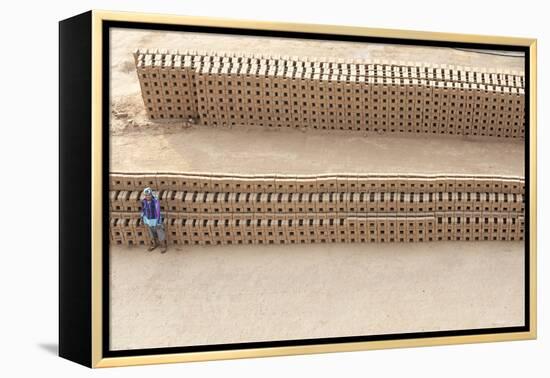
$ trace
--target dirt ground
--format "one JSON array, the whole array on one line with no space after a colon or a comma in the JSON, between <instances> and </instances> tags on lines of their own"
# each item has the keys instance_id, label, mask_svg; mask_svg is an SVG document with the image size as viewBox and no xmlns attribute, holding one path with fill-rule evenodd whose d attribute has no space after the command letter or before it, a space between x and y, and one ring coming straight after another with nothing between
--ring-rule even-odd
<instances>
[{"instance_id":1,"label":"dirt ground","mask_svg":"<svg viewBox=\"0 0 550 378\"><path fill-rule=\"evenodd\" d=\"M111 349L124 349L323 337L522 325L523 321L524 279L524 244L513 242L438 242L413 244L342 244L306 246L241 246L172 248L166 255L148 254L142 248L111 247ZM328 131L272 130L238 126L230 129L193 126L185 124L154 124L146 119L131 53L136 48L195 49L343 58L362 58L446 64L519 71L523 70L523 59L459 51L455 49L275 39L266 40L253 37L216 36L187 33L114 30L111 36L111 171L148 172L185 171L189 172L309 174L314 173L446 173L524 175L523 141L493 141L487 138L407 137Z\"/></svg>"},{"instance_id":2,"label":"dirt ground","mask_svg":"<svg viewBox=\"0 0 550 378\"><path fill-rule=\"evenodd\" d=\"M163 256L157 251L149 253L142 247L111 247L111 349L123 349L278 340L497 327L522 325L524 320L523 244L519 242L434 242L412 244L339 244L306 246L275 246L173 247Z\"/></svg>"},{"instance_id":3,"label":"dirt ground","mask_svg":"<svg viewBox=\"0 0 550 378\"><path fill-rule=\"evenodd\" d=\"M523 143L447 137L428 138L381 136L366 137L346 132L331 131L305 132L297 130L268 130L242 126L231 129L194 126L183 131L170 133L130 134L111 137L111 172L189 172L242 173L254 174L267 173L299 174L334 173L441 173L494 174L524 176Z\"/></svg>"}]
</instances>

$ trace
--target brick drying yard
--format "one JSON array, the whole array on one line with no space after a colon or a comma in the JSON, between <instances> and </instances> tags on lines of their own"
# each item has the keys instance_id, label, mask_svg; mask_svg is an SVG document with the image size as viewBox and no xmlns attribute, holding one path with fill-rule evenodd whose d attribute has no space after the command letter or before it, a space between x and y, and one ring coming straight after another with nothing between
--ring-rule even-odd
<instances>
[{"instance_id":1,"label":"brick drying yard","mask_svg":"<svg viewBox=\"0 0 550 378\"><path fill-rule=\"evenodd\" d=\"M524 245L520 242L433 242L428 243L238 246L172 246L167 254L147 253L143 247L111 246L111 349L124 349L356 335L523 325ZM268 130L242 126L216 128L179 124L154 124L146 118L130 48L203 49L284 54L290 49L293 55L324 56L447 63L451 60L460 65L521 71L523 59L484 55L454 50L360 44L270 40L259 43L256 38L136 31L114 31L112 38L112 62L111 172L195 172L312 174L341 172L362 173L456 173L524 176L523 140L500 141L469 137L401 137L382 135L361 135L338 131Z\"/></svg>"}]
</instances>

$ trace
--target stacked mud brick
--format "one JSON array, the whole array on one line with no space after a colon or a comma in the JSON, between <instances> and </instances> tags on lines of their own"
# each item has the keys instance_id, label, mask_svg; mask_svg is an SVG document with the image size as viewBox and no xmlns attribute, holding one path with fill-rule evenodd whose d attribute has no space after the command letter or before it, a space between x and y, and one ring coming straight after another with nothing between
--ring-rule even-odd
<instances>
[{"instance_id":1,"label":"stacked mud brick","mask_svg":"<svg viewBox=\"0 0 550 378\"><path fill-rule=\"evenodd\" d=\"M148 186L156 189L160 200L169 243L183 245L254 244L289 244L349 242L405 242L445 241L524 240L524 179L516 177L390 175L358 175L352 174L305 176L266 175L256 176L190 174L122 174L112 173L110 177L110 237L113 244L141 245L149 243L149 236L140 219L142 189Z\"/></svg>"},{"instance_id":2,"label":"stacked mud brick","mask_svg":"<svg viewBox=\"0 0 550 378\"><path fill-rule=\"evenodd\" d=\"M136 50L134 57L147 115L153 120L189 121L214 126L251 125L263 127L347 130L365 132L416 134L472 135L508 138L524 138L525 130L524 73L512 72L440 65L431 66L406 62L370 62L362 60L333 60L325 58L304 58L285 56L267 56L247 54L221 54L190 51Z\"/></svg>"}]
</instances>

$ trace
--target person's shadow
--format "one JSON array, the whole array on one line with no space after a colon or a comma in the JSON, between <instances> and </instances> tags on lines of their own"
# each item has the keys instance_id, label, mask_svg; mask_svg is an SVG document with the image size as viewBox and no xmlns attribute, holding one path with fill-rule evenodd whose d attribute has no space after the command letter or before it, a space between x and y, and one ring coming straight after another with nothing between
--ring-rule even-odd
<instances>
[{"instance_id":1,"label":"person's shadow","mask_svg":"<svg viewBox=\"0 0 550 378\"><path fill-rule=\"evenodd\" d=\"M56 343L42 343L38 344L38 348L39 347L47 352L48 352L57 356L58 354L58 344Z\"/></svg>"}]
</instances>

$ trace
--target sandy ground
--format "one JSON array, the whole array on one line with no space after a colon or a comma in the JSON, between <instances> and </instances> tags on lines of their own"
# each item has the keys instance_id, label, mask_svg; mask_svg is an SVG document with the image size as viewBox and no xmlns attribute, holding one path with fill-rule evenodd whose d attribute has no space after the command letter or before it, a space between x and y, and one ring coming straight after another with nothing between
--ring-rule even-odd
<instances>
[{"instance_id":1,"label":"sandy ground","mask_svg":"<svg viewBox=\"0 0 550 378\"><path fill-rule=\"evenodd\" d=\"M304 246L261 246L188 247L172 248L164 256L157 251L148 254L144 248L111 247L111 349L125 349L346 336L511 326L523 325L524 278L523 271L523 244L519 242L434 242L418 244L341 244Z\"/></svg>"},{"instance_id":2,"label":"sandy ground","mask_svg":"<svg viewBox=\"0 0 550 378\"><path fill-rule=\"evenodd\" d=\"M409 137L377 136L366 137L347 132L329 131L307 132L292 129L283 131L241 126L232 129L195 126L182 132L168 134L159 132L129 134L111 137L111 172L214 172L258 174L263 173L302 174L331 173L444 173L495 174L524 176L523 143L448 137L427 138Z\"/></svg>"},{"instance_id":3,"label":"sandy ground","mask_svg":"<svg viewBox=\"0 0 550 378\"><path fill-rule=\"evenodd\" d=\"M344 244L305 246L241 246L172 248L167 255L148 254L141 248L111 247L111 349L125 349L404 332L522 325L523 321L524 280L523 273L523 244L514 242L440 242L415 244ZM111 36L111 171L182 171L236 173L282 173L293 174L354 172L369 173L452 173L524 175L523 142L451 137L402 137L330 131L269 130L241 126L230 129L200 127L183 124L154 124L146 119L131 53L135 48L200 49L293 55L416 61L510 70L523 70L523 59L466 52L451 49L274 39L177 33L114 30Z\"/></svg>"}]
</instances>

